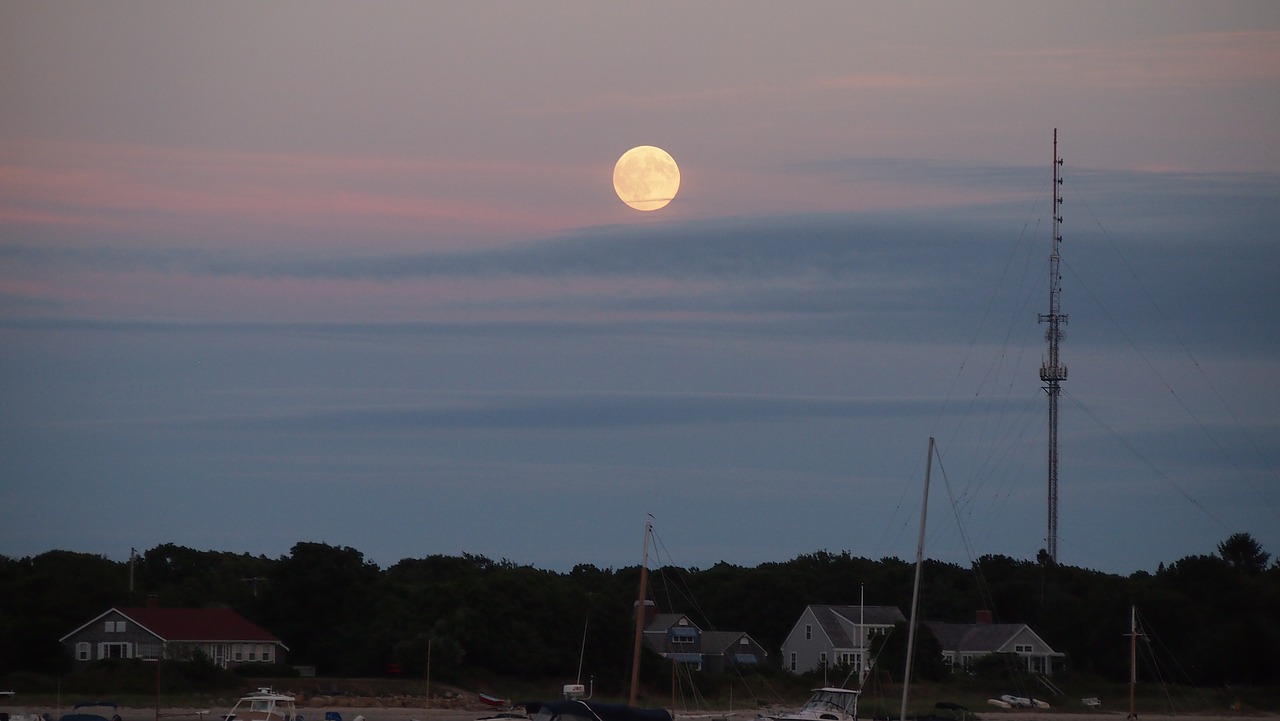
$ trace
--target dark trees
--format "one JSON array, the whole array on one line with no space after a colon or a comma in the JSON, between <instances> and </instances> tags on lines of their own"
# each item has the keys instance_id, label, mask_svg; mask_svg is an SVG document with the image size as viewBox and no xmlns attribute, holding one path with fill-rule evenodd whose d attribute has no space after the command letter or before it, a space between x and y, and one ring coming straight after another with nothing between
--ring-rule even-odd
<instances>
[{"instance_id":1,"label":"dark trees","mask_svg":"<svg viewBox=\"0 0 1280 721\"><path fill-rule=\"evenodd\" d=\"M165 606L228 606L273 632L290 647L289 663L316 666L321 675L384 676L394 665L407 677L422 677L430 651L433 678L455 680L488 672L571 682L579 673L594 675L601 694L625 693L633 637L632 614L638 587L638 566L614 570L581 565L564 574L471 555L405 559L382 571L355 549L300 542L281 558L196 550L165 544L142 553L134 567L135 592L129 593L129 564L86 554L54 551L31 558L0 560L0 673L66 671L70 658L58 639L112 606L140 605L152 594ZM1217 555L1191 556L1127 578L1085 569L985 555L970 568L928 560L924 569L920 619L969 623L977 610L990 610L997 622L1026 622L1067 659L1068 669L1118 680L1128 678L1128 608L1138 606L1148 643L1172 664L1158 677L1197 684L1266 683L1280 675L1280 566L1247 534L1235 534L1219 545ZM909 613L914 565L896 558L873 560L823 551L752 568L720 563L708 569L659 568L650 573L650 595L663 613L687 613L703 630L744 630L764 646L780 666L779 646L807 604L828 604L891 605ZM930 675L930 636L920 634L919 678ZM889 659L883 668L900 675L902 659ZM894 632L891 642L905 644L905 632Z\"/></svg>"}]
</instances>

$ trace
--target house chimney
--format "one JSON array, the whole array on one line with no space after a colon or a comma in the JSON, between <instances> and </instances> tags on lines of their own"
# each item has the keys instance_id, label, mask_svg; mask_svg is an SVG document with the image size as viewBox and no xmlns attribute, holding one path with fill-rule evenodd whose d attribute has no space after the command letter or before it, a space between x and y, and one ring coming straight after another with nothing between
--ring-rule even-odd
<instances>
[{"instance_id":1,"label":"house chimney","mask_svg":"<svg viewBox=\"0 0 1280 721\"><path fill-rule=\"evenodd\" d=\"M160 606L157 594L148 594L146 601L146 608L159 608Z\"/></svg>"},{"instance_id":2,"label":"house chimney","mask_svg":"<svg viewBox=\"0 0 1280 721\"><path fill-rule=\"evenodd\" d=\"M991 610L982 609L975 612L975 624L984 625L989 625L993 622Z\"/></svg>"},{"instance_id":3,"label":"house chimney","mask_svg":"<svg viewBox=\"0 0 1280 721\"><path fill-rule=\"evenodd\" d=\"M654 619L657 613L656 603L652 600L645 599L640 618L642 622L641 627L643 629L648 628Z\"/></svg>"}]
</instances>

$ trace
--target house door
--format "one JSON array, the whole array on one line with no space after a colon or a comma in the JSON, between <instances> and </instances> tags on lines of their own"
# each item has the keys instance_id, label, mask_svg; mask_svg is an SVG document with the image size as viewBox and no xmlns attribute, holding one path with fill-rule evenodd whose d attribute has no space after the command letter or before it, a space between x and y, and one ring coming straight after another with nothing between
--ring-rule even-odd
<instances>
[{"instance_id":1,"label":"house door","mask_svg":"<svg viewBox=\"0 0 1280 721\"><path fill-rule=\"evenodd\" d=\"M100 643L99 652L99 658L127 658L131 657L129 644L125 642Z\"/></svg>"},{"instance_id":2,"label":"house door","mask_svg":"<svg viewBox=\"0 0 1280 721\"><path fill-rule=\"evenodd\" d=\"M226 668L229 649L227 644L214 644L214 656L213 661L215 665L222 668Z\"/></svg>"}]
</instances>

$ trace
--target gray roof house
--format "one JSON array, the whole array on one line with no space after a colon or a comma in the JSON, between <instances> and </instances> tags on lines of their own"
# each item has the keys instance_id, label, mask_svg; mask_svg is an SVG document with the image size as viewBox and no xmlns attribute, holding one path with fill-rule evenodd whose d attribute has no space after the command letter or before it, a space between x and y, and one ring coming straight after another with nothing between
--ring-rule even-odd
<instances>
[{"instance_id":1,"label":"gray roof house","mask_svg":"<svg viewBox=\"0 0 1280 721\"><path fill-rule=\"evenodd\" d=\"M1056 667L1060 667L1065 654L1055 651L1025 623L993 623L990 611L977 611L974 623L964 624L933 622L924 622L937 639L943 651L944 661L955 669L969 667L975 659L994 653L1014 653L1023 661L1027 672L1051 677Z\"/></svg>"},{"instance_id":2,"label":"gray roof house","mask_svg":"<svg viewBox=\"0 0 1280 721\"><path fill-rule=\"evenodd\" d=\"M802 673L826 666L843 665L854 669L861 678L869 668L871 640L878 634L887 633L895 624L907 620L897 607L883 606L811 605L806 608L781 645L784 668L794 673Z\"/></svg>"},{"instance_id":3,"label":"gray roof house","mask_svg":"<svg viewBox=\"0 0 1280 721\"><path fill-rule=\"evenodd\" d=\"M798 674L826 666L845 665L858 672L860 680L869 669L870 655L869 650L874 636L889 632L895 624L906 620L898 607L810 605L806 608L781 646L784 668ZM1055 651L1025 623L993 623L990 611L977 611L974 622L963 624L923 621L939 642L944 661L954 669L968 668L975 659L994 653L1015 653L1022 659L1029 673L1051 676L1065 654Z\"/></svg>"},{"instance_id":4,"label":"gray roof house","mask_svg":"<svg viewBox=\"0 0 1280 721\"><path fill-rule=\"evenodd\" d=\"M647 622L642 636L647 647L664 657L700 670L718 674L735 665L750 665L764 662L768 655L766 650L746 633L741 631L703 631L684 614L658 614L650 604L646 609Z\"/></svg>"}]
</instances>

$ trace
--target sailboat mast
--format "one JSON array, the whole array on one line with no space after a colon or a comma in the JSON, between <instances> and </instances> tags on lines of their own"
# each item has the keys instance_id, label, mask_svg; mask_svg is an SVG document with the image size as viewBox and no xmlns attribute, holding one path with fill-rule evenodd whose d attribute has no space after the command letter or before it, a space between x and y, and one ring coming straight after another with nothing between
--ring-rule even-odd
<instances>
[{"instance_id":1,"label":"sailboat mast","mask_svg":"<svg viewBox=\"0 0 1280 721\"><path fill-rule=\"evenodd\" d=\"M640 578L638 600L636 606L636 628L634 641L629 700L630 706L636 706L637 700L642 641L644 625L647 572L647 564L648 544L651 531L651 521L646 521Z\"/></svg>"},{"instance_id":2,"label":"sailboat mast","mask_svg":"<svg viewBox=\"0 0 1280 721\"><path fill-rule=\"evenodd\" d=\"M1062 181L1058 174L1063 162L1058 156L1056 127L1053 136L1053 196L1052 219L1052 247L1049 263L1049 313L1038 315L1039 322L1049 324L1045 336L1048 343L1048 356L1041 366L1040 375L1048 400L1048 492L1047 553L1051 561L1057 563L1058 493L1058 402L1061 392L1060 383L1067 379L1067 368L1060 363L1059 344L1064 336L1060 326L1067 324L1067 316L1061 313L1060 245L1062 240L1059 227L1062 220L1060 212L1061 197L1059 191Z\"/></svg>"},{"instance_id":3,"label":"sailboat mast","mask_svg":"<svg viewBox=\"0 0 1280 721\"><path fill-rule=\"evenodd\" d=\"M915 631L917 623L918 603L922 571L923 553L926 526L931 467L935 441L933 437L929 439L924 488L924 494L921 507L921 517L918 541L910 620L909 625L900 714L900 721L905 721L914 650Z\"/></svg>"},{"instance_id":4,"label":"sailboat mast","mask_svg":"<svg viewBox=\"0 0 1280 721\"><path fill-rule=\"evenodd\" d=\"M1135 700L1136 676L1136 653L1137 641L1136 606L1131 606L1130 649L1130 673L1129 696L1129 712L1127 719L1137 719Z\"/></svg>"}]
</instances>

